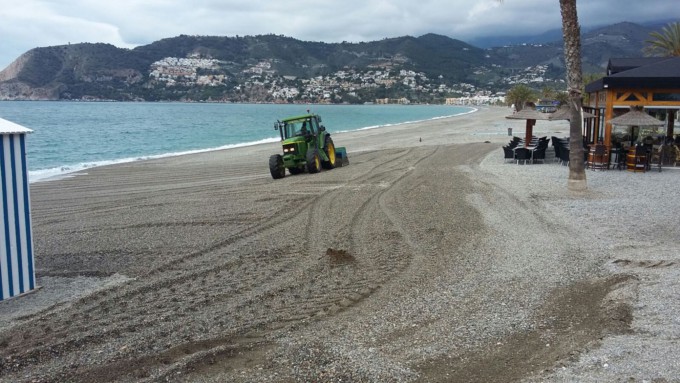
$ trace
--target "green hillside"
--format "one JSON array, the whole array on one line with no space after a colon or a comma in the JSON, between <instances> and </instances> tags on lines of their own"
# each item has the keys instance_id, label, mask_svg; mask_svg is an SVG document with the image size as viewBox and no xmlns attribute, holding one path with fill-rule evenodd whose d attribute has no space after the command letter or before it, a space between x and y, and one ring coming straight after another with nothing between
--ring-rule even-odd
<instances>
[{"instance_id":1,"label":"green hillside","mask_svg":"<svg viewBox=\"0 0 680 383\"><path fill-rule=\"evenodd\" d=\"M405 36L361 43L330 43L303 41L279 35L239 36L232 37L183 35L164 39L132 49L123 49L107 44L74 44L31 49L0 75L0 99L161 100L255 102L310 102L351 103L372 102L377 98L406 99L412 102L441 102L445 98L505 91L519 82L537 88L548 86L558 89L563 86L564 70L561 41L545 44L524 44L486 49L480 49L458 40L435 34L427 34L419 37ZM600 72L610 57L638 57L650 30L632 23L622 23L592 31L583 36L583 67L586 72Z\"/></svg>"}]
</instances>

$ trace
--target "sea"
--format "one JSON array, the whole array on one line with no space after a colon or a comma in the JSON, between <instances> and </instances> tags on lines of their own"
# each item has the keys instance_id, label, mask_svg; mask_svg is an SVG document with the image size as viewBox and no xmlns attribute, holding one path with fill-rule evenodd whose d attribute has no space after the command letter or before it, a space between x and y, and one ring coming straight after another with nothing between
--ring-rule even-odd
<instances>
[{"instance_id":1,"label":"sea","mask_svg":"<svg viewBox=\"0 0 680 383\"><path fill-rule=\"evenodd\" d=\"M277 120L310 112L319 114L328 131L332 133L386 127L396 124L417 122L474 112L472 108L443 105L335 105L269 104L187 103L29 101L28 101L0 101L0 117L34 130L28 135L26 145L29 182L47 181L62 178L68 174L99 166L247 146L281 140L278 132L273 129Z\"/></svg>"}]
</instances>

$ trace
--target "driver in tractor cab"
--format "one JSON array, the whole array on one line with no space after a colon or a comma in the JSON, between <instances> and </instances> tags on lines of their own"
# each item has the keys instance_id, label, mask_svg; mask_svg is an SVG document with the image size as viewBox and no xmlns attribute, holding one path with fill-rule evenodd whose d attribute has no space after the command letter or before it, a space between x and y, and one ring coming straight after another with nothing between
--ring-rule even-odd
<instances>
[{"instance_id":1,"label":"driver in tractor cab","mask_svg":"<svg viewBox=\"0 0 680 383\"><path fill-rule=\"evenodd\" d=\"M311 121L304 121L301 128L299 135L302 136L303 136L307 139L305 140L309 140L312 135L311 125ZM308 123L310 124L310 128L308 128Z\"/></svg>"}]
</instances>

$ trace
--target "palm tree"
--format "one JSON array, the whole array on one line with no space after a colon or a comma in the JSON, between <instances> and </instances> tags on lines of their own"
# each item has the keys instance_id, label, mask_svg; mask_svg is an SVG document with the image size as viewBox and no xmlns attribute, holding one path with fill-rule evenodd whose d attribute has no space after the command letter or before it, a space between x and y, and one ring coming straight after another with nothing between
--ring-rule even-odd
<instances>
[{"instance_id":1,"label":"palm tree","mask_svg":"<svg viewBox=\"0 0 680 383\"><path fill-rule=\"evenodd\" d=\"M555 91L555 93L554 100L558 102L560 107L563 106L567 106L569 103L569 96L566 92L562 91Z\"/></svg>"},{"instance_id":2,"label":"palm tree","mask_svg":"<svg viewBox=\"0 0 680 383\"><path fill-rule=\"evenodd\" d=\"M506 99L506 103L514 104L516 112L523 109L528 101L533 101L536 97L534 91L525 85L519 84L507 92Z\"/></svg>"},{"instance_id":3,"label":"palm tree","mask_svg":"<svg viewBox=\"0 0 680 383\"><path fill-rule=\"evenodd\" d=\"M662 29L662 33L656 32L651 32L650 35L651 39L645 42L649 45L643 49L646 55L651 56L663 56L667 57L674 56L680 56L680 23L675 22L669 24Z\"/></svg>"},{"instance_id":4,"label":"palm tree","mask_svg":"<svg viewBox=\"0 0 680 383\"><path fill-rule=\"evenodd\" d=\"M570 146L570 154L568 184L568 189L572 191L583 191L587 189L583 144L582 92L583 82L581 64L581 51L580 28L577 13L576 0L559 0L562 20L562 26L564 45L564 55L567 71L567 81L569 100L569 106L571 110L569 148Z\"/></svg>"},{"instance_id":5,"label":"palm tree","mask_svg":"<svg viewBox=\"0 0 680 383\"><path fill-rule=\"evenodd\" d=\"M559 0L562 19L562 26L564 45L564 55L567 71L567 80L569 99L569 105L571 110L570 131L570 139L569 143L570 153L568 185L570 191L583 191L587 188L584 159L583 140L582 88L583 84L581 62L581 51L580 28L577 13L576 0Z\"/></svg>"}]
</instances>

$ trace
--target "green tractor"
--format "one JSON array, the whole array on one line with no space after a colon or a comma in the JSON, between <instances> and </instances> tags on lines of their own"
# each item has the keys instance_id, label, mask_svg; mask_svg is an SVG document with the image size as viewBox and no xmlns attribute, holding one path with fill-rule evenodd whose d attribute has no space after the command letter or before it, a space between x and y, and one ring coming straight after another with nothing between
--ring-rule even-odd
<instances>
[{"instance_id":1,"label":"green tractor","mask_svg":"<svg viewBox=\"0 0 680 383\"><path fill-rule=\"evenodd\" d=\"M308 114L299 116L287 118L282 121L277 121L274 128L280 132L283 150L283 155L277 154L270 156L269 163L270 173L274 179L284 178L286 168L293 176L304 172L317 173L322 169L332 169L337 166L341 166L348 163L346 156L345 148L336 148L330 135L321 123L321 116L314 114Z\"/></svg>"}]
</instances>

